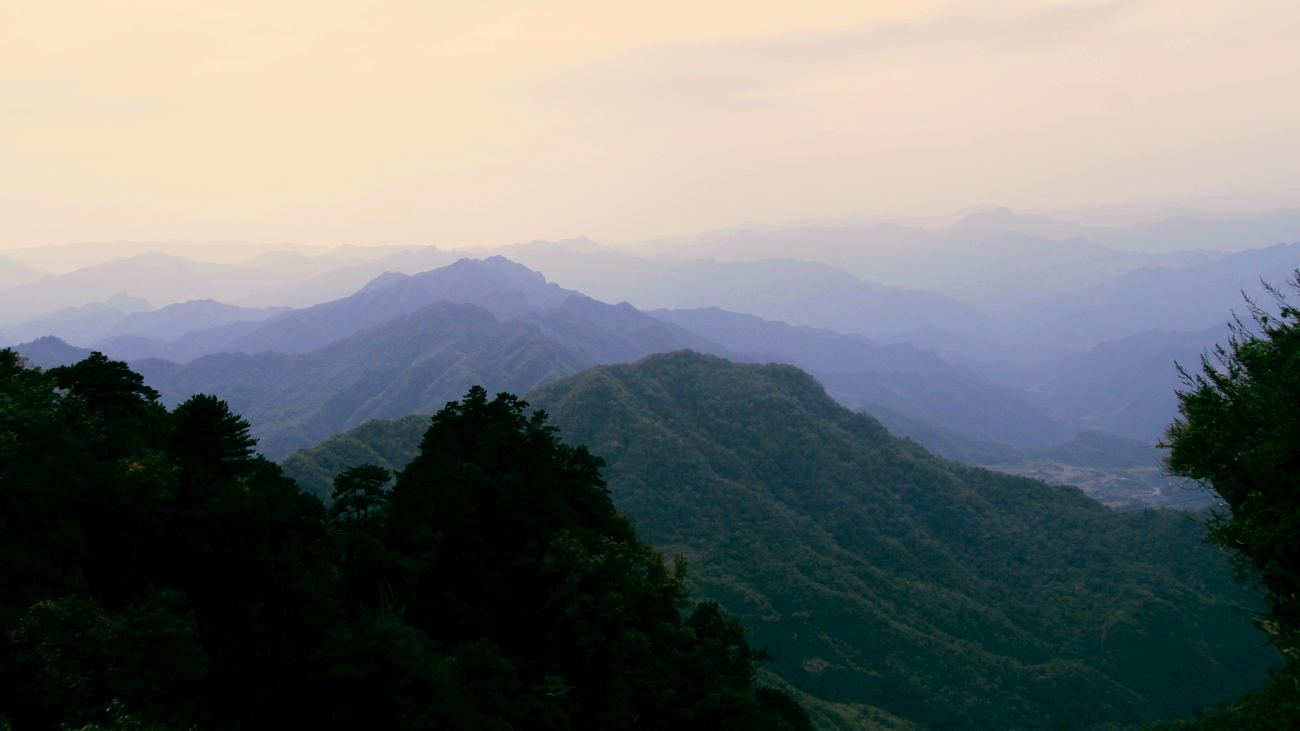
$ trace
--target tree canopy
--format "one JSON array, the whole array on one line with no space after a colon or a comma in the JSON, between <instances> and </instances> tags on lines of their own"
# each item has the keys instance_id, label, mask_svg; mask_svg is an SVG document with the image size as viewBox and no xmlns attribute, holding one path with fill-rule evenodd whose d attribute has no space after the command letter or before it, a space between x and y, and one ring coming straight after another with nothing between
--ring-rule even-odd
<instances>
[{"instance_id":1,"label":"tree canopy","mask_svg":"<svg viewBox=\"0 0 1300 731\"><path fill-rule=\"evenodd\" d=\"M1178 393L1180 416L1167 430L1168 466L1173 473L1208 482L1221 498L1224 509L1209 526L1211 540L1234 552L1266 588L1271 620L1267 625L1286 654L1294 658L1300 646L1300 309L1288 303L1282 291L1270 288L1277 301L1276 315L1250 302L1250 322L1237 321L1228 344L1203 357L1199 371L1182 371L1188 388ZM1298 270L1290 285L1300 292L1300 274Z\"/></svg>"},{"instance_id":2,"label":"tree canopy","mask_svg":"<svg viewBox=\"0 0 1300 731\"><path fill-rule=\"evenodd\" d=\"M506 393L490 400L480 387L434 416L416 461L388 489L391 473L375 465L356 464L337 475L331 510L255 453L246 422L213 395L197 395L168 413L136 373L100 354L48 373L26 367L12 351L0 350L0 728L260 728L493 729L522 728L807 729L805 713L781 692L754 686L756 653L747 646L740 624L709 603L694 608L685 601L680 565L669 569L610 505L596 456L560 441L543 414L526 415L526 403Z\"/></svg>"}]
</instances>

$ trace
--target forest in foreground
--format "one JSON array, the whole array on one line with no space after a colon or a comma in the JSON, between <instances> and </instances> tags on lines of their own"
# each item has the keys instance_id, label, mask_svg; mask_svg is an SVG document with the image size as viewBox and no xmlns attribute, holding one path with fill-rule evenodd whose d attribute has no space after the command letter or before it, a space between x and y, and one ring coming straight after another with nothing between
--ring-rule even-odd
<instances>
[{"instance_id":1,"label":"forest in foreground","mask_svg":"<svg viewBox=\"0 0 1300 731\"><path fill-rule=\"evenodd\" d=\"M198 395L168 411L138 373L99 354L48 372L27 368L12 352L4 351L3 712L13 729L145 725L159 728L264 728L306 721L325 728L1116 728L1192 715L1208 703L1227 702L1262 683L1278 658L1249 618L1258 610L1251 593L1234 584L1221 555L1200 543L1200 526L1166 510L1117 516L1076 491L941 461L830 400L818 384L793 366L751 366L686 352L655 356L629 366L604 366L552 385L529 397L553 414L566 439L594 448L567 446L541 412L508 393L492 398L480 387L412 430L420 435L400 463L358 459L332 470L327 493L303 491L281 468L255 454L247 423L215 396ZM684 559L668 563L645 542ZM291 475L312 452L287 463ZM313 451L325 456L344 436Z\"/></svg>"},{"instance_id":2,"label":"forest in foreground","mask_svg":"<svg viewBox=\"0 0 1300 731\"><path fill-rule=\"evenodd\" d=\"M592 454L559 441L541 415L526 416L519 400L475 390L433 418L416 459L392 482L383 468L361 465L338 476L329 509L254 452L247 424L216 397L199 395L168 412L138 374L100 355L47 372L27 368L8 350L0 352L0 629L0 723L12 729L97 728L597 728L808 729L806 713L783 692L753 683L761 653L750 648L740 624L712 603L688 603L681 571L639 540L630 522L614 510Z\"/></svg>"}]
</instances>

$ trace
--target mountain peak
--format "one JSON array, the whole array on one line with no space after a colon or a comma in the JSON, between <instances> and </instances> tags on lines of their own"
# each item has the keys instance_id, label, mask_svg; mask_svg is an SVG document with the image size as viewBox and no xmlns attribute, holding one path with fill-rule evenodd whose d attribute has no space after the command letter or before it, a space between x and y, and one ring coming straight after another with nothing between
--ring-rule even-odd
<instances>
[{"instance_id":1,"label":"mountain peak","mask_svg":"<svg viewBox=\"0 0 1300 731\"><path fill-rule=\"evenodd\" d=\"M978 212L965 216L950 227L954 231L969 233L1016 235L1056 240L1080 238L1084 232L1077 226L1040 214L1020 213L1005 207L997 207L990 210Z\"/></svg>"},{"instance_id":2,"label":"mountain peak","mask_svg":"<svg viewBox=\"0 0 1300 731\"><path fill-rule=\"evenodd\" d=\"M90 354L90 350L74 346L55 336L43 336L29 342L14 346L13 350L32 365L45 369L71 364L81 360Z\"/></svg>"},{"instance_id":3,"label":"mountain peak","mask_svg":"<svg viewBox=\"0 0 1300 731\"><path fill-rule=\"evenodd\" d=\"M357 293L369 292L389 286L395 283L409 279L411 275L393 271L386 271L368 282Z\"/></svg>"},{"instance_id":4,"label":"mountain peak","mask_svg":"<svg viewBox=\"0 0 1300 731\"><path fill-rule=\"evenodd\" d=\"M126 313L150 311L154 309L148 301L142 298L130 295L127 291L124 290L105 300L104 304Z\"/></svg>"}]
</instances>

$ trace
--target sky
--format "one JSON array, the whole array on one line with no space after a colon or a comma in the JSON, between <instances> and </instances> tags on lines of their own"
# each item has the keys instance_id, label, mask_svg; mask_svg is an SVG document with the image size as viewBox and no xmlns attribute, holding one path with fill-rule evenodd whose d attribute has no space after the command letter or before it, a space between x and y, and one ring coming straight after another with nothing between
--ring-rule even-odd
<instances>
[{"instance_id":1,"label":"sky","mask_svg":"<svg viewBox=\"0 0 1300 731\"><path fill-rule=\"evenodd\" d=\"M989 204L1036 211L1297 190L1300 181L1300 3L1290 0L1072 0L709 2L699 0L383 1L80 2L0 0L0 249L82 240L245 240L324 244L428 244L456 247L581 235L614 244L744 223L888 215L930 215Z\"/></svg>"}]
</instances>

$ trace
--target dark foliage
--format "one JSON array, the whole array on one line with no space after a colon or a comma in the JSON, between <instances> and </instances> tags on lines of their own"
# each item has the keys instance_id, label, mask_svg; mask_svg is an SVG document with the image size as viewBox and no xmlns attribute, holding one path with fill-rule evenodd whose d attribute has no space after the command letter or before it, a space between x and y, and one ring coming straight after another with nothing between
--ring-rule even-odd
<instances>
[{"instance_id":1,"label":"dark foliage","mask_svg":"<svg viewBox=\"0 0 1300 731\"><path fill-rule=\"evenodd\" d=\"M738 625L707 603L683 615L682 574L637 540L630 523L614 511L600 478L600 459L559 441L541 415L525 416L522 400L476 389L435 416L416 460L388 490L389 471L361 464L339 473L330 511L254 452L248 425L215 396L197 395L168 413L138 375L99 354L48 373L29 368L8 350L0 352L0 726L24 729L78 728L556 728L808 728L808 717L785 694L753 685L756 661Z\"/></svg>"},{"instance_id":2,"label":"dark foliage","mask_svg":"<svg viewBox=\"0 0 1300 731\"><path fill-rule=\"evenodd\" d=\"M1272 629L1284 650L1300 651L1300 391L1300 308L1288 304L1276 290L1280 312L1275 316L1252 304L1254 330L1238 322L1227 346L1218 346L1212 356L1203 356L1200 373L1184 373L1187 389L1178 393L1180 416L1168 429L1169 468L1177 474L1207 482L1221 498L1228 511L1219 515L1209 529L1213 541L1233 551L1267 589ZM1300 291L1300 270L1292 283Z\"/></svg>"},{"instance_id":3,"label":"dark foliage","mask_svg":"<svg viewBox=\"0 0 1300 731\"><path fill-rule=\"evenodd\" d=\"M1168 465L1173 473L1203 481L1219 498L1221 508L1209 523L1208 540L1233 552L1244 576L1263 586L1268 612L1259 622L1287 658L1287 665L1260 690L1210 712L1184 727L1211 729L1266 729L1300 727L1300 308L1288 303L1282 291L1269 287L1277 302L1277 315L1250 302L1250 322L1235 321L1227 344L1202 357L1200 372L1182 371L1186 388L1178 393L1180 417L1167 429ZM1297 269L1290 283L1300 293L1300 273Z\"/></svg>"}]
</instances>

